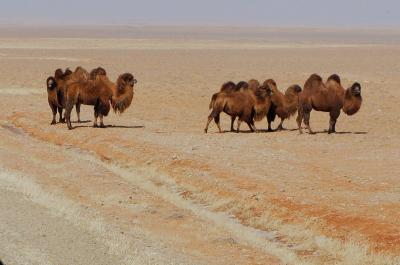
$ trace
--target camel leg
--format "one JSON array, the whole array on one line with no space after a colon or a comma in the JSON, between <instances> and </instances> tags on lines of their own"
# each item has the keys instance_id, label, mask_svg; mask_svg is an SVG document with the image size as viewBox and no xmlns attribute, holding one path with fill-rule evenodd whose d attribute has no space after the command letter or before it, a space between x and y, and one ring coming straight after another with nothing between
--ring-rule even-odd
<instances>
[{"instance_id":1,"label":"camel leg","mask_svg":"<svg viewBox=\"0 0 400 265\"><path fill-rule=\"evenodd\" d=\"M59 122L62 123L66 122L65 121L65 116L64 118L62 117L63 109L62 107L58 107L59 118Z\"/></svg>"},{"instance_id":2,"label":"camel leg","mask_svg":"<svg viewBox=\"0 0 400 265\"><path fill-rule=\"evenodd\" d=\"M50 106L52 110L52 118L51 125L55 125L56 124L56 120L57 108L56 106L50 105Z\"/></svg>"},{"instance_id":3,"label":"camel leg","mask_svg":"<svg viewBox=\"0 0 400 265\"><path fill-rule=\"evenodd\" d=\"M231 116L231 130L230 128L231 132L234 132L234 122L236 118L236 116Z\"/></svg>"},{"instance_id":4,"label":"camel leg","mask_svg":"<svg viewBox=\"0 0 400 265\"><path fill-rule=\"evenodd\" d=\"M331 111L330 114L330 118L328 134L335 133L336 131L336 129L335 128L337 119L340 114L340 110L338 111Z\"/></svg>"},{"instance_id":5,"label":"camel leg","mask_svg":"<svg viewBox=\"0 0 400 265\"><path fill-rule=\"evenodd\" d=\"M255 126L254 121L255 120L251 120L246 122L248 126L249 127L251 132L255 132L257 133L259 132Z\"/></svg>"},{"instance_id":6,"label":"camel leg","mask_svg":"<svg viewBox=\"0 0 400 265\"><path fill-rule=\"evenodd\" d=\"M103 122L103 115L101 114L99 115L100 121L100 127L102 128L106 128L106 127Z\"/></svg>"},{"instance_id":7,"label":"camel leg","mask_svg":"<svg viewBox=\"0 0 400 265\"><path fill-rule=\"evenodd\" d=\"M246 123L248 126L251 132L254 132L254 130L252 126L249 122L246 122Z\"/></svg>"},{"instance_id":8,"label":"camel leg","mask_svg":"<svg viewBox=\"0 0 400 265\"><path fill-rule=\"evenodd\" d=\"M80 108L81 104L79 103L77 103L76 106L76 114L77 112L78 123L80 123L81 122L80 117Z\"/></svg>"},{"instance_id":9,"label":"camel leg","mask_svg":"<svg viewBox=\"0 0 400 265\"><path fill-rule=\"evenodd\" d=\"M96 128L98 127L97 120L99 115L98 111L98 107L96 105L94 108L94 118L93 127Z\"/></svg>"},{"instance_id":10,"label":"camel leg","mask_svg":"<svg viewBox=\"0 0 400 265\"><path fill-rule=\"evenodd\" d=\"M68 129L71 130L72 128L71 120L70 118L73 107L73 103L69 101L69 102L67 101L65 113L65 117Z\"/></svg>"},{"instance_id":11,"label":"camel leg","mask_svg":"<svg viewBox=\"0 0 400 265\"><path fill-rule=\"evenodd\" d=\"M298 127L299 133L300 134L304 133L303 132L301 127L303 119L303 115L302 110L301 112L299 108L297 119L296 117L296 119Z\"/></svg>"},{"instance_id":12,"label":"camel leg","mask_svg":"<svg viewBox=\"0 0 400 265\"><path fill-rule=\"evenodd\" d=\"M281 121L277 129L279 131L280 131L284 130L283 125L284 120L285 119L281 118Z\"/></svg>"},{"instance_id":13,"label":"camel leg","mask_svg":"<svg viewBox=\"0 0 400 265\"><path fill-rule=\"evenodd\" d=\"M204 130L204 133L207 133L208 132L208 128L211 121L212 121L213 117L210 115L208 118L206 126Z\"/></svg>"},{"instance_id":14,"label":"camel leg","mask_svg":"<svg viewBox=\"0 0 400 265\"><path fill-rule=\"evenodd\" d=\"M98 127L97 121L98 117L98 115L96 112L94 115L94 120L93 127L96 128Z\"/></svg>"},{"instance_id":15,"label":"camel leg","mask_svg":"<svg viewBox=\"0 0 400 265\"><path fill-rule=\"evenodd\" d=\"M304 112L304 122L310 134L314 134L314 133L310 126L310 112Z\"/></svg>"},{"instance_id":16,"label":"camel leg","mask_svg":"<svg viewBox=\"0 0 400 265\"><path fill-rule=\"evenodd\" d=\"M217 115L218 116L218 123L219 121L219 113L217 113L217 112L213 110L209 116L208 117L207 123L205 128L204 131L206 133L208 132L208 128L210 123L211 123L212 119L216 119ZM218 127L219 125L217 122L217 121L215 121L217 124ZM221 133L220 126L219 128L219 129Z\"/></svg>"},{"instance_id":17,"label":"camel leg","mask_svg":"<svg viewBox=\"0 0 400 265\"><path fill-rule=\"evenodd\" d=\"M271 132L273 132L273 130L271 126L272 121L268 119L267 118L268 122L268 130L266 131Z\"/></svg>"},{"instance_id":18,"label":"camel leg","mask_svg":"<svg viewBox=\"0 0 400 265\"><path fill-rule=\"evenodd\" d=\"M237 128L236 132L239 133L240 129L240 124L241 126L242 121L239 119L237 123Z\"/></svg>"},{"instance_id":19,"label":"camel leg","mask_svg":"<svg viewBox=\"0 0 400 265\"><path fill-rule=\"evenodd\" d=\"M222 133L222 130L220 126L220 114L216 115L216 117L215 115L214 120L217 125L219 132L220 133Z\"/></svg>"}]
</instances>

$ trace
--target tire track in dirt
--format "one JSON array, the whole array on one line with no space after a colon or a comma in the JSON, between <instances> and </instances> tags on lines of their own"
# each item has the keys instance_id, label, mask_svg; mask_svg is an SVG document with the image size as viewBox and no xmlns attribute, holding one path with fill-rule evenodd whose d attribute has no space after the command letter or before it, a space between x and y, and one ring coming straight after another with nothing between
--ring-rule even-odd
<instances>
[{"instance_id":1,"label":"tire track in dirt","mask_svg":"<svg viewBox=\"0 0 400 265\"><path fill-rule=\"evenodd\" d=\"M138 176L146 176L138 182L144 184L141 188L175 205L192 211L201 213L200 216L214 222L222 218L217 212L228 213L236 213L236 218L242 223L225 223L225 228L232 232L246 230L247 238L243 236L237 240L250 240L249 243L260 248L262 241L266 242L266 238L254 237L251 241L250 235L254 235L254 228L260 229L256 232L265 231L265 225L271 228L270 224L257 225L257 220L262 218L277 219L278 228L271 231L277 236L271 241L273 253L282 259L286 256L296 264L304 263L336 262L333 256L338 255L343 262L355 257L346 256L346 251L353 250L362 253L356 262L360 264L385 264L384 261L391 260L390 256L369 252L368 248L363 248L352 242L344 242L319 235L318 230L312 229L312 222L304 226L304 219L299 218L303 223L290 223L291 216L282 224L281 218L291 209L283 210L286 206L278 203L278 209L269 210L264 207L259 208L259 203L252 204L255 200L259 200L260 194L255 193L257 189L257 182L249 185L243 187L245 196L243 202L228 199L234 194L236 189L233 189L231 194L214 187L215 192L214 197L202 196L201 192L209 193L212 185L204 181L187 183L187 179L178 176L180 172L178 161L173 161L168 165L173 168L172 173L176 173L172 179L171 174L165 175L160 171L149 166L143 166L145 161L136 162L135 166L132 166L132 162L123 151L113 152L112 146L102 147L93 146L93 143L83 142L71 136L65 137L66 133L52 135L29 126L24 119L24 115L15 115L11 119L15 125L19 126L34 137L60 145L71 144L75 147L90 153L89 158L107 168L128 181L133 176L130 171L139 170ZM141 147L139 143L132 141L132 145L141 151L151 153L149 146ZM316 241L307 247L310 242L305 242L300 238L307 236ZM194 192L190 190L193 184L198 185L201 189ZM221 179L234 180L231 176L226 175ZM214 200L219 203L219 207L210 202ZM151 174L154 179L147 177L152 170ZM226 185L226 189L232 188L232 185ZM229 195L225 203L223 197ZM269 207L275 207L267 201ZM253 194L252 198L248 198L249 194ZM208 204L207 210L202 209ZM147 159L147 154L142 157ZM169 168L159 167L164 170ZM243 192L237 195L243 196ZM284 224L287 220L290 224ZM97 154L94 158L92 154ZM250 204L249 208L246 203ZM302 234L301 230L305 230Z\"/></svg>"},{"instance_id":2,"label":"tire track in dirt","mask_svg":"<svg viewBox=\"0 0 400 265\"><path fill-rule=\"evenodd\" d=\"M211 219L197 214L187 207L180 207L170 199L166 199L169 194L164 194L165 198L156 191L160 188L143 178L129 172L129 182L125 181L127 177L121 175L121 168L110 165L75 147L69 147L67 151L61 147L32 139L21 130L9 124L2 122L0 132L4 140L3 147L8 150L7 159L3 159L3 163L12 170L18 170L23 175L31 175L40 185L40 192L35 188L31 188L37 184L27 185L28 178L17 180L17 184L23 185L23 189L30 196L37 199L43 205L57 212L57 204L61 210L73 206L63 207L70 201L86 209L100 213L100 217L96 215L77 213L69 214L71 221L76 222L76 216L80 216L77 223L87 222L86 227L106 226L110 230L112 223L111 235L100 229L106 235L100 237L105 242L111 240L112 249L120 256L126 255L127 261L140 260L140 264L169 264L168 259L155 261L150 254L145 261L147 253L135 259L126 252L131 249L132 240L129 237L137 238L136 233L132 235L132 225L136 232L137 226L145 228L150 238L158 237L164 246L151 241L144 244L153 246L160 256L167 255L171 261L175 255L184 262L173 262L180 264L232 264L236 262L243 264L281 264L278 260L264 249L256 248L235 238L226 227L217 224ZM62 160L67 168L74 166L75 170L65 175L56 172L58 168L43 166L39 169L35 164L39 163L45 165ZM23 150L30 153L30 158L25 158L20 162L16 156ZM165 247L176 254L164 253ZM96 168L96 173L93 177L89 173ZM133 225L131 220L136 220L140 224ZM95 221L99 218L103 219L98 225ZM121 242L130 242L127 246L123 246ZM59 198L61 193L66 199ZM6 158L3 152L0 157ZM131 209L136 209L140 208L139 212ZM190 260L185 255L192 256ZM57 198L53 198L55 192ZM53 195L42 195L49 193Z\"/></svg>"}]
</instances>

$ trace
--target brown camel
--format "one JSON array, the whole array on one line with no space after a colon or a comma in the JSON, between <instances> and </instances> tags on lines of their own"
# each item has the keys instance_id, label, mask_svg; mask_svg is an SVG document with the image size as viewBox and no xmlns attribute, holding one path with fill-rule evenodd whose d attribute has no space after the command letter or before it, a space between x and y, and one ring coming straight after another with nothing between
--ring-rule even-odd
<instances>
[{"instance_id":1,"label":"brown camel","mask_svg":"<svg viewBox=\"0 0 400 265\"><path fill-rule=\"evenodd\" d=\"M67 84L67 94L66 115L67 125L69 129L72 129L70 118L70 116L73 106L78 103L81 104L94 106L94 122L93 127L98 127L97 120L100 117L100 127L104 128L103 117L108 115L111 106L116 113L123 113L130 105L132 101L134 93L134 86L137 81L132 74L128 73L120 75L115 83L111 82L106 75L98 75L95 80L86 79L86 75L79 72L73 75Z\"/></svg>"},{"instance_id":2,"label":"brown camel","mask_svg":"<svg viewBox=\"0 0 400 265\"><path fill-rule=\"evenodd\" d=\"M310 113L313 109L317 111L330 112L330 118L328 134L336 132L336 128L335 127L338 116L339 117L341 109L348 115L352 115L358 112L361 107L362 102L361 91L361 85L357 82L353 83L353 85L346 90L342 87L339 76L335 74L329 77L325 84L318 74L314 74L309 77L304 86L304 90L299 95L299 104L297 121L300 134L302 133L301 124L303 120L311 135L313 132L310 126Z\"/></svg>"},{"instance_id":3,"label":"brown camel","mask_svg":"<svg viewBox=\"0 0 400 265\"><path fill-rule=\"evenodd\" d=\"M268 79L263 83L269 85L272 91L271 100L271 107L267 116L268 120L268 131L272 131L271 124L272 121L275 120L275 114L281 119L281 121L277 129L279 131L284 129L283 124L284 120L289 118L294 115L297 111L298 107L298 95L302 90L299 85L293 85L288 88L285 92L285 94L280 91L277 87L276 82L272 79Z\"/></svg>"},{"instance_id":4,"label":"brown camel","mask_svg":"<svg viewBox=\"0 0 400 265\"><path fill-rule=\"evenodd\" d=\"M210 104L210 108L212 111L208 118L208 120L204 132L207 133L210 122L211 122L213 118L218 127L220 133L222 133L220 125L220 113L223 112L231 116L231 130L233 130L233 121L238 117L238 121L237 132L239 132L241 123L243 120L247 123L251 131L257 131L254 122L260 120L265 117L269 109L271 101L270 100L270 95L271 89L267 86L261 86L257 88L255 92L249 92L251 91L243 92L239 89L248 88L248 84L245 82L240 82L236 87L240 91L236 91L229 93L220 92L213 95Z\"/></svg>"},{"instance_id":5,"label":"brown camel","mask_svg":"<svg viewBox=\"0 0 400 265\"><path fill-rule=\"evenodd\" d=\"M52 111L53 116L51 124L52 125L56 124L56 115L58 109L59 117L59 122L65 122L65 118L62 117L63 108L65 107L65 94L64 85L66 81L72 73L68 68L63 72L60 68L55 71L54 77L52 76L48 77L46 81L49 105Z\"/></svg>"},{"instance_id":6,"label":"brown camel","mask_svg":"<svg viewBox=\"0 0 400 265\"><path fill-rule=\"evenodd\" d=\"M66 86L67 82L72 78L83 80L94 80L97 75L106 75L106 71L100 67L93 69L90 73L86 71L83 67L78 66L73 72L68 68L63 72L62 69L57 69L55 72L54 77L49 77L46 82L47 83L48 101L53 113L52 125L56 124L55 116L58 109L59 117L59 122L65 122L65 117L63 117L62 113L66 106ZM78 120L78 122L81 122L80 117L80 103L76 103L76 109ZM72 77L72 73L74 74Z\"/></svg>"},{"instance_id":7,"label":"brown camel","mask_svg":"<svg viewBox=\"0 0 400 265\"><path fill-rule=\"evenodd\" d=\"M246 87L246 83L243 81L242 81L237 84L231 81L228 81L222 85L220 91L212 96L212 99L209 105L209 109L213 108L212 107L212 104L221 92L222 93L229 94L235 92L237 92L241 90L243 91L242 87ZM236 118L237 117L231 117L231 131L234 131L233 125Z\"/></svg>"}]
</instances>

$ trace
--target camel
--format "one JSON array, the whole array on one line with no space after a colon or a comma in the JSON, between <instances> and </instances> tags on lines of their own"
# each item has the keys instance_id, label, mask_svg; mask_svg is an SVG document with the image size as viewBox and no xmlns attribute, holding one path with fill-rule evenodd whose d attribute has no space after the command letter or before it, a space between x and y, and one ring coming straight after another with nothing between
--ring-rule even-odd
<instances>
[{"instance_id":1,"label":"camel","mask_svg":"<svg viewBox=\"0 0 400 265\"><path fill-rule=\"evenodd\" d=\"M209 106L212 111L208 118L204 132L207 133L210 122L213 118L217 125L220 133L222 133L220 125L220 113L223 112L231 116L231 129L233 132L233 123L237 116L239 118L236 132L239 132L242 120L246 122L252 132L257 131L254 122L260 120L267 115L270 105L270 95L271 89L267 86L261 86L256 89L255 92L249 91L241 91L239 89L248 88L248 84L245 82L240 82L236 87L236 91L230 93L220 92L213 95Z\"/></svg>"},{"instance_id":2,"label":"camel","mask_svg":"<svg viewBox=\"0 0 400 265\"><path fill-rule=\"evenodd\" d=\"M100 119L100 127L104 129L103 117L108 115L111 106L116 113L123 113L130 105L132 101L134 93L134 86L137 82L133 75L129 73L127 73L120 75L115 83L111 82L106 75L98 75L95 80L87 79L86 73L78 72L73 74L67 84L67 90L66 117L68 129L72 129L70 118L71 111L74 105L79 104L90 105L94 106L94 120L93 127L98 127L97 120Z\"/></svg>"},{"instance_id":3,"label":"camel","mask_svg":"<svg viewBox=\"0 0 400 265\"><path fill-rule=\"evenodd\" d=\"M303 90L299 95L299 102L297 122L298 124L299 133L302 133L301 125L303 120L311 135L314 133L310 126L310 113L313 109L317 111L330 112L330 119L328 132L329 134L337 132L335 127L337 120L340 115L341 110L348 115L353 115L358 112L362 105L361 86L358 82L353 83L352 86L345 90L341 84L340 77L335 74L330 76L325 83L319 75L314 74L309 77L304 86Z\"/></svg>"},{"instance_id":4,"label":"camel","mask_svg":"<svg viewBox=\"0 0 400 265\"><path fill-rule=\"evenodd\" d=\"M294 115L297 111L298 105L298 95L302 90L299 85L291 85L283 94L277 87L276 82L272 79L268 79L263 83L269 85L272 91L271 100L272 104L268 114L267 113L268 127L268 131L273 131L271 127L271 123L275 118L276 114L281 120L277 130L284 130L283 125L284 120L289 118Z\"/></svg>"},{"instance_id":5,"label":"camel","mask_svg":"<svg viewBox=\"0 0 400 265\"><path fill-rule=\"evenodd\" d=\"M79 65L74 72L72 72L68 67L63 73L63 69L56 69L54 76L49 77L46 82L47 86L48 97L48 101L53 113L53 118L51 124L52 125L56 124L56 120L55 117L58 109L59 117L59 123L65 123L65 117L62 117L62 113L65 108L66 104L66 85L70 78L74 78L78 80L94 80L97 75L106 75L106 71L100 67L93 69L90 73L80 66ZM78 122L81 122L80 117L80 105L81 104L77 103L76 108ZM72 77L72 73L74 74Z\"/></svg>"},{"instance_id":6,"label":"camel","mask_svg":"<svg viewBox=\"0 0 400 265\"><path fill-rule=\"evenodd\" d=\"M59 122L65 122L65 118L62 117L63 108L65 107L65 94L64 85L66 81L72 73L68 68L63 72L61 68L55 71L54 77L52 76L48 77L46 81L49 105L52 111L53 116L52 120L51 125L56 125L56 119L57 109L59 114Z\"/></svg>"}]
</instances>

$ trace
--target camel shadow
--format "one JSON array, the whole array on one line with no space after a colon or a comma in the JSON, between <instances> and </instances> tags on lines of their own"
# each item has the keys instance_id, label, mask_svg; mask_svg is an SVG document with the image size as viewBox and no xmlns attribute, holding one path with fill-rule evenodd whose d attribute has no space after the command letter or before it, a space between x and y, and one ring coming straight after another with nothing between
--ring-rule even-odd
<instances>
[{"instance_id":1,"label":"camel shadow","mask_svg":"<svg viewBox=\"0 0 400 265\"><path fill-rule=\"evenodd\" d=\"M368 132L362 131L351 132L349 131L343 131L339 132L332 133L334 136L334 134L343 135L348 134L363 135L368 134ZM314 134L328 134L328 130L325 130L321 131L314 131L313 135Z\"/></svg>"},{"instance_id":2,"label":"camel shadow","mask_svg":"<svg viewBox=\"0 0 400 265\"><path fill-rule=\"evenodd\" d=\"M71 123L78 123L76 124L83 123L88 123L92 121L90 120L86 120L82 121L79 121L81 122L75 121L71 121Z\"/></svg>"},{"instance_id":3,"label":"camel shadow","mask_svg":"<svg viewBox=\"0 0 400 265\"><path fill-rule=\"evenodd\" d=\"M145 126L141 125L136 126L132 126L114 125L107 125L104 127L94 127L90 125L80 125L75 126L71 129L86 128L103 129L115 128L130 129L138 129L145 128Z\"/></svg>"},{"instance_id":4,"label":"camel shadow","mask_svg":"<svg viewBox=\"0 0 400 265\"><path fill-rule=\"evenodd\" d=\"M134 129L139 129L144 128L146 127L142 125L132 126L116 125L106 125L106 128L119 128Z\"/></svg>"}]
</instances>

